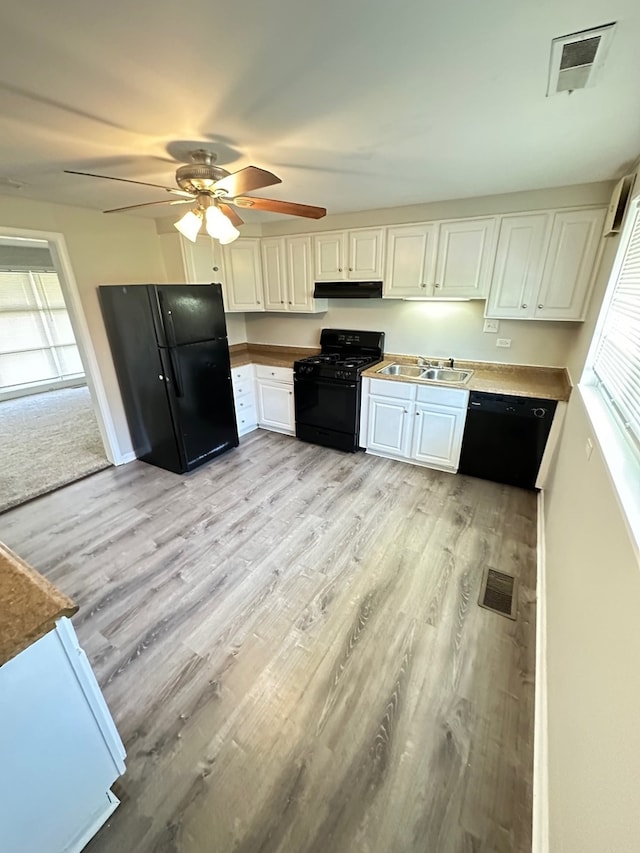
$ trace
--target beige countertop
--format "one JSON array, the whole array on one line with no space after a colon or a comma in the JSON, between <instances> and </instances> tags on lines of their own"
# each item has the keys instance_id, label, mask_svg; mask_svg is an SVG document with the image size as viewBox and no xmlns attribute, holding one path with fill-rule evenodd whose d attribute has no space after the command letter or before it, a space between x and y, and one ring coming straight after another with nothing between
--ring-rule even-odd
<instances>
[{"instance_id":1,"label":"beige countertop","mask_svg":"<svg viewBox=\"0 0 640 853\"><path fill-rule=\"evenodd\" d=\"M566 369L455 360L455 367L474 370L468 383L458 384L431 382L426 383L477 391L543 398L564 401L569 400L571 385ZM253 363L292 368L295 360L315 354L321 350L317 347L292 347L243 343L229 346L232 367ZM364 376L396 382L415 382L415 379L398 376L380 376L376 371L390 363L417 364L417 356L386 353L384 361L363 372ZM448 361L433 357L432 361Z\"/></svg>"},{"instance_id":2,"label":"beige countertop","mask_svg":"<svg viewBox=\"0 0 640 853\"><path fill-rule=\"evenodd\" d=\"M567 372L564 368L550 368L520 365L513 365L455 360L455 368L472 370L473 374L467 383L451 383L420 380L420 384L432 384L472 391L478 391L565 401L569 399L571 386ZM380 375L377 371L391 363L417 364L417 357L387 353L383 361L363 372L363 376L397 382L417 382L409 377ZM442 361L447 366L447 360L433 358L433 362Z\"/></svg>"},{"instance_id":3,"label":"beige countertop","mask_svg":"<svg viewBox=\"0 0 640 853\"><path fill-rule=\"evenodd\" d=\"M320 352L320 347L311 347L307 348L257 344L249 344L243 343L230 346L231 366L235 367L251 363L263 364L272 366L292 368L294 361Z\"/></svg>"},{"instance_id":4,"label":"beige countertop","mask_svg":"<svg viewBox=\"0 0 640 853\"><path fill-rule=\"evenodd\" d=\"M9 660L51 630L59 617L73 615L79 608L66 596L17 555L0 542L0 665Z\"/></svg>"}]
</instances>

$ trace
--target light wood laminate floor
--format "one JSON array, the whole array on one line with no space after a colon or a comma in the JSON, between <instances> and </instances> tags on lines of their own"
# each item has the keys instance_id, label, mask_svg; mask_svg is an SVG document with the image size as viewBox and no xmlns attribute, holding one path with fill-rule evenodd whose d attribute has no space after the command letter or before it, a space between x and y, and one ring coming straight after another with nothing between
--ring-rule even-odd
<instances>
[{"instance_id":1,"label":"light wood laminate floor","mask_svg":"<svg viewBox=\"0 0 640 853\"><path fill-rule=\"evenodd\" d=\"M127 772L116 788L123 802L86 850L92 853L443 853L522 853L531 849L532 756L534 679L536 502L534 493L361 454L345 454L259 431L244 439L241 447L184 478L138 462L107 470L0 516L0 537L81 605L74 622L128 750ZM486 565L517 575L521 581L518 619L514 622L476 605L482 573Z\"/></svg>"}]
</instances>

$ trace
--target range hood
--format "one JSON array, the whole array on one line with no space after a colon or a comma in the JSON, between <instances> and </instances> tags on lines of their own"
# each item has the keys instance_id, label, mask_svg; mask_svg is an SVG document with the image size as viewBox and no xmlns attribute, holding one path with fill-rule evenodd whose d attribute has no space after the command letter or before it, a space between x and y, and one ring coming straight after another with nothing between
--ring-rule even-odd
<instances>
[{"instance_id":1,"label":"range hood","mask_svg":"<svg viewBox=\"0 0 640 853\"><path fill-rule=\"evenodd\" d=\"M351 299L356 298L382 298L382 281L336 281L334 282L316 282L314 289L314 298L347 298Z\"/></svg>"}]
</instances>

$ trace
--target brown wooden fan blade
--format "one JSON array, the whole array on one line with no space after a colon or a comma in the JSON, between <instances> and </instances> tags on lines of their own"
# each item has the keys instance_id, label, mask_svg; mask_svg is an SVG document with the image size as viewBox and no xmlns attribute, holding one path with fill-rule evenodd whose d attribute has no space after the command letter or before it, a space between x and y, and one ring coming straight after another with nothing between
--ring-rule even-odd
<instances>
[{"instance_id":1,"label":"brown wooden fan blade","mask_svg":"<svg viewBox=\"0 0 640 853\"><path fill-rule=\"evenodd\" d=\"M162 204L177 205L195 202L195 199L191 198L187 199L167 200L165 199L158 201L137 204L105 210L103 213L109 213L118 212L155 205Z\"/></svg>"},{"instance_id":2,"label":"brown wooden fan blade","mask_svg":"<svg viewBox=\"0 0 640 853\"><path fill-rule=\"evenodd\" d=\"M233 197L248 192L276 184L281 183L281 179L272 173L262 169L253 166L249 166L223 178L216 182L214 189L216 193L223 191L225 195Z\"/></svg>"},{"instance_id":3,"label":"brown wooden fan blade","mask_svg":"<svg viewBox=\"0 0 640 853\"><path fill-rule=\"evenodd\" d=\"M221 211L232 223L236 227L244 224L244 220L239 216L235 210L228 205L223 203L219 203L218 206Z\"/></svg>"},{"instance_id":4,"label":"brown wooden fan blade","mask_svg":"<svg viewBox=\"0 0 640 853\"><path fill-rule=\"evenodd\" d=\"M65 173L91 177L116 181L125 182L146 186L163 189L169 192L184 195L183 191L161 185L122 178L94 174L71 170L64 170Z\"/></svg>"},{"instance_id":5,"label":"brown wooden fan blade","mask_svg":"<svg viewBox=\"0 0 640 853\"><path fill-rule=\"evenodd\" d=\"M266 211L303 217L307 218L318 219L324 217L327 212L325 208L271 199L251 197L238 197L233 200L233 204L235 204L242 208L248 208L261 211Z\"/></svg>"}]
</instances>

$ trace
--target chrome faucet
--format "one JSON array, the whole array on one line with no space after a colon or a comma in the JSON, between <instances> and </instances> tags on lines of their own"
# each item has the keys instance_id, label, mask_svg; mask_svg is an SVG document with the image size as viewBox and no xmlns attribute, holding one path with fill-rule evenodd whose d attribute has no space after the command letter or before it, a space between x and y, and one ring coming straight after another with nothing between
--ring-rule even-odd
<instances>
[{"instance_id":1,"label":"chrome faucet","mask_svg":"<svg viewBox=\"0 0 640 853\"><path fill-rule=\"evenodd\" d=\"M436 368L440 369L444 368L444 361L440 360L436 361L433 361L422 356L417 356L417 365L429 368ZM447 359L450 370L454 368L454 358Z\"/></svg>"}]
</instances>

